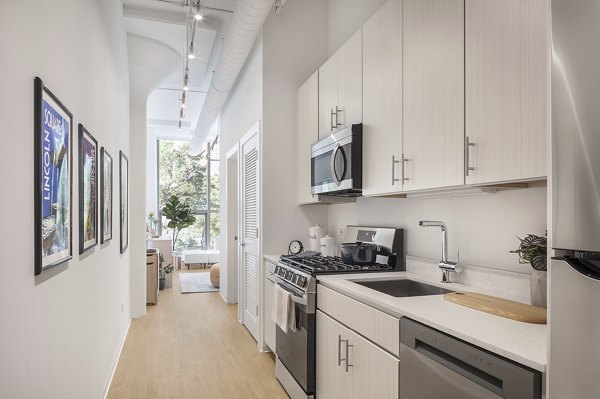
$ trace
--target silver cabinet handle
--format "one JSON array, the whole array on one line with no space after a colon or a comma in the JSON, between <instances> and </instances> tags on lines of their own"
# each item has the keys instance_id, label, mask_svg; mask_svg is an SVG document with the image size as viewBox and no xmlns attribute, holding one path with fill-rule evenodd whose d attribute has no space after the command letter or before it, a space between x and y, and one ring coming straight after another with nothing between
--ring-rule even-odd
<instances>
[{"instance_id":1,"label":"silver cabinet handle","mask_svg":"<svg viewBox=\"0 0 600 399\"><path fill-rule=\"evenodd\" d=\"M349 364L349 348L355 346L349 344L349 340L347 338L346 342L345 357L346 367L345 371L348 372L349 372L349 368L354 366L353 364Z\"/></svg>"},{"instance_id":2,"label":"silver cabinet handle","mask_svg":"<svg viewBox=\"0 0 600 399\"><path fill-rule=\"evenodd\" d=\"M336 128L340 126L341 126L338 119L338 114L342 111L336 104L335 111L335 126Z\"/></svg>"},{"instance_id":3,"label":"silver cabinet handle","mask_svg":"<svg viewBox=\"0 0 600 399\"><path fill-rule=\"evenodd\" d=\"M341 363L343 359L341 357L341 343L345 340L342 340L341 335L338 335L338 366L341 366Z\"/></svg>"},{"instance_id":4,"label":"silver cabinet handle","mask_svg":"<svg viewBox=\"0 0 600 399\"><path fill-rule=\"evenodd\" d=\"M392 155L392 186L394 186L396 182L398 182L401 180L396 178L395 177L395 165L398 163L400 163L400 161L395 159L395 155Z\"/></svg>"},{"instance_id":5,"label":"silver cabinet handle","mask_svg":"<svg viewBox=\"0 0 600 399\"><path fill-rule=\"evenodd\" d=\"M470 142L469 137L467 136L465 137L464 148L464 173L466 177L468 177L470 171L474 171L475 169L476 168L470 166L470 147L476 146L475 145L475 144Z\"/></svg>"},{"instance_id":6,"label":"silver cabinet handle","mask_svg":"<svg viewBox=\"0 0 600 399\"><path fill-rule=\"evenodd\" d=\"M401 178L403 185L404 183L404 182L409 180L409 178L406 178L405 175L405 163L409 161L405 156L404 154L401 154L401 162L402 166L401 170L402 174Z\"/></svg>"},{"instance_id":7,"label":"silver cabinet handle","mask_svg":"<svg viewBox=\"0 0 600 399\"><path fill-rule=\"evenodd\" d=\"M334 126L333 119L334 115L336 115L336 120L337 118L337 116L333 109L331 109L330 112L330 130L332 131L334 130L336 126ZM337 122L336 123L337 125Z\"/></svg>"}]
</instances>

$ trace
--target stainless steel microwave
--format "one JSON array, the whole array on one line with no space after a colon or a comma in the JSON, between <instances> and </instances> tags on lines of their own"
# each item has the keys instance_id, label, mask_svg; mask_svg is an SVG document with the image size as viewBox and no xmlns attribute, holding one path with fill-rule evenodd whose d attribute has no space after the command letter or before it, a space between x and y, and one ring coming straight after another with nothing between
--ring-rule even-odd
<instances>
[{"instance_id":1,"label":"stainless steel microwave","mask_svg":"<svg viewBox=\"0 0 600 399\"><path fill-rule=\"evenodd\" d=\"M312 145L311 166L311 173L312 195L360 196L362 192L362 124L354 124L339 130L327 137Z\"/></svg>"}]
</instances>

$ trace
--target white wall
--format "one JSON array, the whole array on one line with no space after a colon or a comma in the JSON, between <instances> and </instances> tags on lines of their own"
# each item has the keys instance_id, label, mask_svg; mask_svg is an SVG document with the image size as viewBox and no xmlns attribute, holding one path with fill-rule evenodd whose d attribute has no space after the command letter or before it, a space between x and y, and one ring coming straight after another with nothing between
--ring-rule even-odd
<instances>
[{"instance_id":1,"label":"white wall","mask_svg":"<svg viewBox=\"0 0 600 399\"><path fill-rule=\"evenodd\" d=\"M263 29L263 91L263 128L262 145L263 213L262 217L263 231L263 254L277 254L286 253L290 240L298 239L308 246L308 228L317 223L324 225L327 219L326 206L297 206L295 185L296 171L296 136L297 90L327 58L327 45L323 39L327 34L327 4L321 0L290 0L279 15L272 11L267 19Z\"/></svg>"},{"instance_id":2,"label":"white wall","mask_svg":"<svg viewBox=\"0 0 600 399\"><path fill-rule=\"evenodd\" d=\"M219 156L220 162L220 207L221 243L221 270L220 283L221 294L228 303L237 303L237 282L229 277L226 240L227 236L234 237L238 233L226 231L227 221L226 192L227 183L226 168L226 154L257 121L262 120L263 106L262 102L263 94L262 84L263 80L262 70L263 66L262 52L263 53L262 35L259 35L255 44L247 59L245 64L220 115L220 152Z\"/></svg>"},{"instance_id":3,"label":"white wall","mask_svg":"<svg viewBox=\"0 0 600 399\"><path fill-rule=\"evenodd\" d=\"M3 210L2 249L4 260L0 265L5 280L0 293L0 312L2 319L0 340L0 398L100 398L103 393L129 322L129 253L119 254L118 193L118 162L119 150L129 153L129 89L125 33L122 21L122 3L118 0L33 0L29 1L3 1L0 5L0 47L2 51L0 65L0 115L3 126L3 155L0 159L0 175L6 190L0 201ZM80 121L112 155L114 164L113 240L82 255L78 255L78 229L77 184L73 194L73 260L34 277L33 160L33 80L37 74L74 114L74 129ZM75 144L73 161L77 161L77 148ZM74 167L74 183L78 170Z\"/></svg>"},{"instance_id":4,"label":"white wall","mask_svg":"<svg viewBox=\"0 0 600 399\"><path fill-rule=\"evenodd\" d=\"M130 177L130 213L129 217L130 227L129 247L131 266L131 317L142 317L146 311L146 245L145 232L147 195L146 190L148 177L146 164L148 135L147 130L147 99L151 92L162 82L175 71L180 61L181 57L177 51L169 46L156 40L146 37L129 33L127 37L130 84L130 126L131 150L129 155Z\"/></svg>"},{"instance_id":5,"label":"white wall","mask_svg":"<svg viewBox=\"0 0 600 399\"><path fill-rule=\"evenodd\" d=\"M441 259L441 234L439 228L424 228L418 226L419 220L440 220L446 222L448 229L449 257L452 261L456 260L456 252L460 249L460 261L464 263L526 273L532 272L531 266L518 264L518 256L508 252L518 247L519 243L516 236L522 237L530 233L540 235L545 234L546 224L546 187L534 188L470 196L446 198L393 199L359 198L356 204L340 204L329 207L329 231L338 232L340 228L348 224L405 228L405 254L436 259Z\"/></svg>"},{"instance_id":6,"label":"white wall","mask_svg":"<svg viewBox=\"0 0 600 399\"><path fill-rule=\"evenodd\" d=\"M328 0L328 15L329 19L328 26L328 47L329 55L331 55L340 48L342 44L348 40L366 21L371 16L387 1L385 0Z\"/></svg>"}]
</instances>

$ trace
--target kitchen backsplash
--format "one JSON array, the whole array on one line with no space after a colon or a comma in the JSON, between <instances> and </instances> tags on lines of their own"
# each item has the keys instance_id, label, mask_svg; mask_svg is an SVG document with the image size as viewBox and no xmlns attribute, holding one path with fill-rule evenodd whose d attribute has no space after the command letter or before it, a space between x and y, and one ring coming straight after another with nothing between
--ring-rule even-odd
<instances>
[{"instance_id":1,"label":"kitchen backsplash","mask_svg":"<svg viewBox=\"0 0 600 399\"><path fill-rule=\"evenodd\" d=\"M529 233L540 235L545 233L547 224L546 187L532 188L499 192L495 194L482 194L458 197L393 199L379 198L358 198L356 203L332 205L328 207L328 233L333 235L341 242L340 229L347 225L358 225L405 228L406 255L436 259L441 259L441 234L439 229L426 229L418 226L419 220L440 220L445 222L448 228L449 259L455 262L457 250L460 250L460 260L465 263L527 274L532 273L532 267L518 263L518 256L508 252L518 247L519 242L515 236L523 236Z\"/></svg>"}]
</instances>

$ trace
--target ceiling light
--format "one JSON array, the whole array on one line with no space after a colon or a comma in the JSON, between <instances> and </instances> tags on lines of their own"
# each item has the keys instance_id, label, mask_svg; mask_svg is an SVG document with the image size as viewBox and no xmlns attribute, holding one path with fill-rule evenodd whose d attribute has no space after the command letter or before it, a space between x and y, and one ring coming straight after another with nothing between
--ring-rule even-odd
<instances>
[{"instance_id":1,"label":"ceiling light","mask_svg":"<svg viewBox=\"0 0 600 399\"><path fill-rule=\"evenodd\" d=\"M191 52L189 53L188 54L188 59L192 60L195 59L195 54Z\"/></svg>"},{"instance_id":2,"label":"ceiling light","mask_svg":"<svg viewBox=\"0 0 600 399\"><path fill-rule=\"evenodd\" d=\"M197 21L199 21L203 19L203 17L201 13L201 9L196 9L195 13L194 14L194 19Z\"/></svg>"},{"instance_id":3,"label":"ceiling light","mask_svg":"<svg viewBox=\"0 0 600 399\"><path fill-rule=\"evenodd\" d=\"M183 87L184 92L185 91L188 91L189 89L189 88L187 85Z\"/></svg>"},{"instance_id":4,"label":"ceiling light","mask_svg":"<svg viewBox=\"0 0 600 399\"><path fill-rule=\"evenodd\" d=\"M181 108L185 108L186 107L185 103L181 103Z\"/></svg>"}]
</instances>

